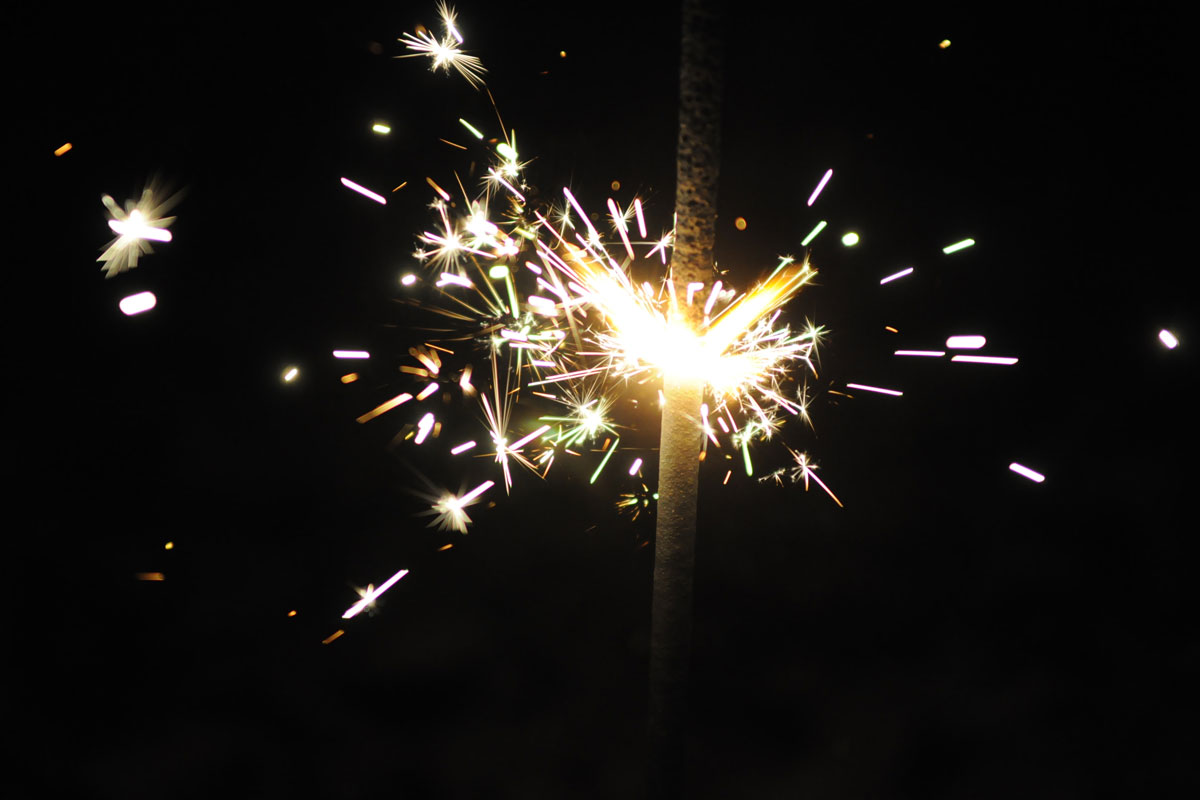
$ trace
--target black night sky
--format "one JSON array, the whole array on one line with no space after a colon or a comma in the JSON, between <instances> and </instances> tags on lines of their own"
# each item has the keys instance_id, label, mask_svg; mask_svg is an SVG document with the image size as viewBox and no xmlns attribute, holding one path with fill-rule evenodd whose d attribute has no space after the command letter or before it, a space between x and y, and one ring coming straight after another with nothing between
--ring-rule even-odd
<instances>
[{"instance_id":1,"label":"black night sky","mask_svg":"<svg viewBox=\"0 0 1200 800\"><path fill-rule=\"evenodd\" d=\"M590 488L588 465L557 463L546 483L522 472L509 498L494 488L466 536L426 528L418 476L455 490L497 476L479 460L465 473L429 448L391 442L413 413L403 408L363 426L354 417L413 384L394 370L423 335L397 281L431 218L426 175L450 188L476 157L437 140L467 141L459 116L497 129L488 96L403 54L398 35L437 22L433 1L272 11L182 3L16 13L25 57L9 68L12 113L16 261L8 263L10 437L8 694L3 714L19 738L8 796L147 797L642 797L653 515L619 516L613 501L635 484L618 469ZM1200 666L1194 626L1194 528L1183 521L1182 493L1194 486L1193 296L1186 290L1194 150L1184 119L1194 84L1180 16L1148 10L1051 14L998 5L950 13L852 4L801 4L785 13L743 5L729 12L717 262L743 288L827 219L811 253L821 277L786 312L827 326L811 430L792 424L782 439L812 454L844 510L819 491L747 480L737 461L704 465L697 550L689 796L707 798L964 798L1147 796L1183 780L1195 707L1186 685ZM592 212L611 194L643 197L653 232L671 225L679 26L676 8L461 3L459 24L543 196L569 185ZM111 237L100 195L131 199L154 174L185 190L171 242L109 281L94 260ZM990 353L1021 357L1012 368L893 358L894 348L936 349L950 333L985 333ZM410 568L371 616L340 619L362 586ZM332 348L364 348L378 355L346 386ZM381 207L341 187L342 175L382 191L409 181ZM159 297L151 313L125 318L117 300L146 289ZM478 412L456 397L437 414L466 433ZM903 388L904 397L838 396L848 381ZM764 472L787 455L773 442L755 451ZM1014 460L1048 475L1038 486L1006 469ZM811 210L805 200L829 167L835 176ZM969 236L979 244L949 257L940 248ZM879 278L911 264L913 276L882 287ZM1166 326L1183 342L1170 352L1155 337ZM653 441L655 413L637 416Z\"/></svg>"}]
</instances>

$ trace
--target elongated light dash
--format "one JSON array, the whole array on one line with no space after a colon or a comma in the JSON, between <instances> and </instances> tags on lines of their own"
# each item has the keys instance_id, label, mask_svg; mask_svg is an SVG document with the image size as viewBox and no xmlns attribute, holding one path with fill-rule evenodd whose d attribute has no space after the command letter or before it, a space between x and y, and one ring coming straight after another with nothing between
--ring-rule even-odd
<instances>
[{"instance_id":1,"label":"elongated light dash","mask_svg":"<svg viewBox=\"0 0 1200 800\"><path fill-rule=\"evenodd\" d=\"M383 593L409 572L407 569L402 569L392 576L380 586L376 588L370 588L366 591L362 593L362 599L349 608L342 616L345 619L352 618L377 599Z\"/></svg>"},{"instance_id":2,"label":"elongated light dash","mask_svg":"<svg viewBox=\"0 0 1200 800\"><path fill-rule=\"evenodd\" d=\"M372 131L384 135L389 134L391 130L390 126L382 123L375 123L372 127Z\"/></svg>"},{"instance_id":3,"label":"elongated light dash","mask_svg":"<svg viewBox=\"0 0 1200 800\"><path fill-rule=\"evenodd\" d=\"M950 254L972 246L975 244L975 240L969 238L947 246L942 249L945 254Z\"/></svg>"},{"instance_id":4,"label":"elongated light dash","mask_svg":"<svg viewBox=\"0 0 1200 800\"><path fill-rule=\"evenodd\" d=\"M54 151L54 156L61 156L72 149L72 144L69 142L65 143Z\"/></svg>"},{"instance_id":5,"label":"elongated light dash","mask_svg":"<svg viewBox=\"0 0 1200 800\"><path fill-rule=\"evenodd\" d=\"M986 338L981 335L957 335L948 337L946 341L946 347L950 349L979 349L986 345Z\"/></svg>"},{"instance_id":6,"label":"elongated light dash","mask_svg":"<svg viewBox=\"0 0 1200 800\"><path fill-rule=\"evenodd\" d=\"M1175 335L1170 331L1165 329L1161 329L1158 335L1159 340L1169 349L1177 348L1179 341Z\"/></svg>"},{"instance_id":7,"label":"elongated light dash","mask_svg":"<svg viewBox=\"0 0 1200 800\"><path fill-rule=\"evenodd\" d=\"M811 207L814 203L820 193L826 185L832 176L833 170L829 169L824 175L808 200L807 205Z\"/></svg>"},{"instance_id":8,"label":"elongated light dash","mask_svg":"<svg viewBox=\"0 0 1200 800\"><path fill-rule=\"evenodd\" d=\"M900 356L933 357L941 357L945 355L944 351L903 350L896 350L893 355Z\"/></svg>"},{"instance_id":9,"label":"elongated light dash","mask_svg":"<svg viewBox=\"0 0 1200 800\"><path fill-rule=\"evenodd\" d=\"M882 285L913 273L914 269L912 266L881 279L880 284Z\"/></svg>"},{"instance_id":10,"label":"elongated light dash","mask_svg":"<svg viewBox=\"0 0 1200 800\"><path fill-rule=\"evenodd\" d=\"M638 470L642 467L643 460L639 457L634 460L634 461L629 469L629 475L633 476L637 474Z\"/></svg>"},{"instance_id":11,"label":"elongated light dash","mask_svg":"<svg viewBox=\"0 0 1200 800\"><path fill-rule=\"evenodd\" d=\"M363 424L412 399L412 395L408 393L402 393L383 403L371 410L356 418L356 422Z\"/></svg>"},{"instance_id":12,"label":"elongated light dash","mask_svg":"<svg viewBox=\"0 0 1200 800\"><path fill-rule=\"evenodd\" d=\"M956 355L951 358L952 361L974 363L1004 365L1010 365L1018 363L1018 357L1007 357L972 355Z\"/></svg>"},{"instance_id":13,"label":"elongated light dash","mask_svg":"<svg viewBox=\"0 0 1200 800\"><path fill-rule=\"evenodd\" d=\"M367 351L355 350L334 350L332 353L333 357L340 359L366 359L370 357L369 353Z\"/></svg>"},{"instance_id":14,"label":"elongated light dash","mask_svg":"<svg viewBox=\"0 0 1200 800\"><path fill-rule=\"evenodd\" d=\"M344 186L365 196L381 204L386 204L386 199L382 196L342 176L341 182Z\"/></svg>"},{"instance_id":15,"label":"elongated light dash","mask_svg":"<svg viewBox=\"0 0 1200 800\"><path fill-rule=\"evenodd\" d=\"M455 455L459 454L476 446L476 442L472 440L452 448L450 452Z\"/></svg>"},{"instance_id":16,"label":"elongated light dash","mask_svg":"<svg viewBox=\"0 0 1200 800\"><path fill-rule=\"evenodd\" d=\"M827 221L821 220L805 238L801 243L801 247L806 246L827 226Z\"/></svg>"},{"instance_id":17,"label":"elongated light dash","mask_svg":"<svg viewBox=\"0 0 1200 800\"><path fill-rule=\"evenodd\" d=\"M1040 483L1045 480L1045 476L1035 471L1016 462L1012 462L1009 466L1010 470L1027 478L1035 482Z\"/></svg>"},{"instance_id":18,"label":"elongated light dash","mask_svg":"<svg viewBox=\"0 0 1200 800\"><path fill-rule=\"evenodd\" d=\"M468 131L478 139L481 140L485 137L482 132L481 132L465 120L460 117L459 121Z\"/></svg>"},{"instance_id":19,"label":"elongated light dash","mask_svg":"<svg viewBox=\"0 0 1200 800\"><path fill-rule=\"evenodd\" d=\"M147 291L128 296L119 301L119 308L125 315L130 316L142 313L155 307L157 302L156 297L152 292Z\"/></svg>"},{"instance_id":20,"label":"elongated light dash","mask_svg":"<svg viewBox=\"0 0 1200 800\"><path fill-rule=\"evenodd\" d=\"M847 387L850 388L895 396L902 396L902 392L895 390L852 383L846 383Z\"/></svg>"}]
</instances>

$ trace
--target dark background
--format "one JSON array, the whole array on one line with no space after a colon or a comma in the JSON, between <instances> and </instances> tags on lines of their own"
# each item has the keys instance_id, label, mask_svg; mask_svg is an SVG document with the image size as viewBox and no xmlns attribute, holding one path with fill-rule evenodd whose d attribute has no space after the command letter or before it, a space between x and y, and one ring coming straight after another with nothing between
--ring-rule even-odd
<instances>
[{"instance_id":1,"label":"dark background","mask_svg":"<svg viewBox=\"0 0 1200 800\"><path fill-rule=\"evenodd\" d=\"M458 117L496 128L487 96L402 54L396 36L437 20L431 2L261 10L178 4L17 13L9 52L14 162L10 335L9 659L13 668L4 716L20 737L13 783L32 798L58 790L88 797L640 797L653 516L619 517L613 501L635 485L617 470L589 489L590 466L562 464L545 484L523 472L509 498L494 488L466 537L425 528L417 472L455 490L495 476L479 461L466 473L411 445L392 447L404 409L360 427L353 418L406 386L393 367L419 338L395 284L430 217L426 174L448 187L472 158L436 140L466 141ZM1193 330L1187 190L1196 178L1186 99L1194 88L1179 16L1151 9L1055 15L1003 6L944 12L844 4L776 12L746 5L729 12L718 263L745 287L825 218L831 225L812 245L821 283L792 302L789 315L828 326L812 430L793 425L783 439L811 453L846 509L816 490L760 484L706 464L697 549L690 792L695 797L1136 797L1183 780L1197 649L1191 615L1192 526L1180 518L1195 476L1190 395ZM460 26L543 194L567 185L598 212L613 180L645 198L652 229L670 226L679 26L674 8L460 4ZM106 281L94 260L110 237L99 196L134 197L153 174L187 190L173 235L135 270ZM986 333L990 352L1021 357L1015 368L900 361L896 347L931 348L962 332ZM368 616L341 621L359 586L411 569ZM377 354L356 384L341 385L330 349L359 346ZM342 175L379 190L409 181L383 208L342 188ZM150 288L159 307L132 319L116 310L119 298ZM903 388L904 398L828 394L849 381ZM1048 475L1038 486L1007 471L1014 459ZM812 210L804 201L828 167L835 176ZM756 451L764 470L787 455L775 443ZM939 248L969 235L978 245L949 257ZM881 288L877 279L911 264L915 275ZM1184 342L1169 352L1155 338L1165 326ZM864 238L853 250L837 242L851 228ZM374 119L390 121L390 137L369 132ZM470 426L473 408L442 412ZM643 411L646 442L658 423Z\"/></svg>"}]
</instances>

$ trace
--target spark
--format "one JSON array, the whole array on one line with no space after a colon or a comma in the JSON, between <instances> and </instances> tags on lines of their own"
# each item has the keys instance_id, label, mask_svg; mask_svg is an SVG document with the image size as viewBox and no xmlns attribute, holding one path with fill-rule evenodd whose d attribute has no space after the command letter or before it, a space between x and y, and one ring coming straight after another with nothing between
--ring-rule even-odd
<instances>
[{"instance_id":1,"label":"spark","mask_svg":"<svg viewBox=\"0 0 1200 800\"><path fill-rule=\"evenodd\" d=\"M475 503L482 494L495 484L489 479L461 497L448 494L436 502L429 513L436 514L435 519L430 523L429 527L437 526L439 530L454 530L465 535L467 526L472 521L466 513L465 508Z\"/></svg>"},{"instance_id":2,"label":"spark","mask_svg":"<svg viewBox=\"0 0 1200 800\"><path fill-rule=\"evenodd\" d=\"M1164 346L1165 346L1169 349L1173 349L1177 347L1179 343L1178 338L1170 331L1166 329L1161 329L1158 335L1158 338Z\"/></svg>"},{"instance_id":3,"label":"spark","mask_svg":"<svg viewBox=\"0 0 1200 800\"><path fill-rule=\"evenodd\" d=\"M101 201L110 214L108 225L119 237L109 243L97 260L102 263L106 278L110 278L124 271L135 268L141 255L153 252L148 240L167 242L171 240L171 234L167 229L176 218L163 214L178 202L181 195L177 194L158 199L164 193L153 183L144 188L139 202L127 200L124 209L118 206L110 195L102 195Z\"/></svg>"},{"instance_id":4,"label":"spark","mask_svg":"<svg viewBox=\"0 0 1200 800\"><path fill-rule=\"evenodd\" d=\"M1018 363L1018 358L1014 357L984 356L980 355L956 355L951 357L951 361L960 362L1002 365L1010 365Z\"/></svg>"},{"instance_id":5,"label":"spark","mask_svg":"<svg viewBox=\"0 0 1200 800\"><path fill-rule=\"evenodd\" d=\"M339 179L343 185L352 190L381 204L386 204L386 199L382 196L344 177Z\"/></svg>"},{"instance_id":6,"label":"spark","mask_svg":"<svg viewBox=\"0 0 1200 800\"><path fill-rule=\"evenodd\" d=\"M881 285L913 273L915 268L909 267L898 272L888 276L880 280Z\"/></svg>"},{"instance_id":7,"label":"spark","mask_svg":"<svg viewBox=\"0 0 1200 800\"><path fill-rule=\"evenodd\" d=\"M1045 480L1045 476L1035 471L1016 462L1012 462L1009 466L1010 470L1027 478L1035 482L1040 483Z\"/></svg>"},{"instance_id":8,"label":"spark","mask_svg":"<svg viewBox=\"0 0 1200 800\"><path fill-rule=\"evenodd\" d=\"M953 244L943 247L943 254L951 254L972 246L976 243L973 239L968 238Z\"/></svg>"},{"instance_id":9,"label":"spark","mask_svg":"<svg viewBox=\"0 0 1200 800\"><path fill-rule=\"evenodd\" d=\"M849 247L856 246L860 241L859 235L855 232L851 231L844 234L841 240L843 245Z\"/></svg>"},{"instance_id":10,"label":"spark","mask_svg":"<svg viewBox=\"0 0 1200 800\"><path fill-rule=\"evenodd\" d=\"M848 383L845 385L849 388L857 389L894 396L902 396L902 392L895 390L852 383Z\"/></svg>"},{"instance_id":11,"label":"spark","mask_svg":"<svg viewBox=\"0 0 1200 800\"><path fill-rule=\"evenodd\" d=\"M477 129L467 121L459 117L459 122L472 134L478 139L481 140L484 138L484 134Z\"/></svg>"},{"instance_id":12,"label":"spark","mask_svg":"<svg viewBox=\"0 0 1200 800\"><path fill-rule=\"evenodd\" d=\"M350 619L369 606L373 606L378 597L398 581L408 574L409 570L403 568L392 576L377 589L370 585L364 590L358 590L361 599L343 613L342 619Z\"/></svg>"},{"instance_id":13,"label":"spark","mask_svg":"<svg viewBox=\"0 0 1200 800\"><path fill-rule=\"evenodd\" d=\"M829 169L824 175L815 189L807 201L807 205L811 207L832 176L833 170Z\"/></svg>"},{"instance_id":14,"label":"spark","mask_svg":"<svg viewBox=\"0 0 1200 800\"><path fill-rule=\"evenodd\" d=\"M298 376L299 370L295 367L289 367L285 372L281 378L286 382L291 382Z\"/></svg>"},{"instance_id":15,"label":"spark","mask_svg":"<svg viewBox=\"0 0 1200 800\"><path fill-rule=\"evenodd\" d=\"M157 302L156 296L152 292L146 291L124 297L118 304L121 311L127 316L131 316L145 312L155 307Z\"/></svg>"},{"instance_id":16,"label":"spark","mask_svg":"<svg viewBox=\"0 0 1200 800\"><path fill-rule=\"evenodd\" d=\"M429 434L433 427L434 421L434 415L430 412L424 415L418 422L418 431L414 440L415 444L422 444Z\"/></svg>"},{"instance_id":17,"label":"spark","mask_svg":"<svg viewBox=\"0 0 1200 800\"><path fill-rule=\"evenodd\" d=\"M957 335L947 338L945 346L950 349L978 349L986 346L986 337L979 335Z\"/></svg>"},{"instance_id":18,"label":"spark","mask_svg":"<svg viewBox=\"0 0 1200 800\"><path fill-rule=\"evenodd\" d=\"M69 142L62 145L54 151L54 156L61 156L72 149L73 145Z\"/></svg>"},{"instance_id":19,"label":"spark","mask_svg":"<svg viewBox=\"0 0 1200 800\"><path fill-rule=\"evenodd\" d=\"M470 440L451 449L451 454L456 455L460 454L465 451L474 448L476 444L475 440Z\"/></svg>"},{"instance_id":20,"label":"spark","mask_svg":"<svg viewBox=\"0 0 1200 800\"><path fill-rule=\"evenodd\" d=\"M417 282L417 277L410 273L402 276L400 281L402 285L406 286L410 286Z\"/></svg>"},{"instance_id":21,"label":"spark","mask_svg":"<svg viewBox=\"0 0 1200 800\"><path fill-rule=\"evenodd\" d=\"M893 355L900 356L935 357L941 357L945 355L945 351L901 350L896 350Z\"/></svg>"},{"instance_id":22,"label":"spark","mask_svg":"<svg viewBox=\"0 0 1200 800\"><path fill-rule=\"evenodd\" d=\"M370 356L369 352L358 350L333 350L332 354L334 358L343 359L368 359Z\"/></svg>"},{"instance_id":23,"label":"spark","mask_svg":"<svg viewBox=\"0 0 1200 800\"><path fill-rule=\"evenodd\" d=\"M809 460L808 455L788 448L797 466L792 469L791 476L794 483L804 479L805 488L808 492L810 479L815 482L836 502L839 507L845 507L842 503L823 481L816 475L817 465Z\"/></svg>"},{"instance_id":24,"label":"spark","mask_svg":"<svg viewBox=\"0 0 1200 800\"><path fill-rule=\"evenodd\" d=\"M642 465L643 460L639 457L634 460L629 469L629 475L632 476L637 474L640 469Z\"/></svg>"},{"instance_id":25,"label":"spark","mask_svg":"<svg viewBox=\"0 0 1200 800\"><path fill-rule=\"evenodd\" d=\"M372 131L377 133L383 135L389 134L391 130L390 126L380 123L375 123L372 127Z\"/></svg>"},{"instance_id":26,"label":"spark","mask_svg":"<svg viewBox=\"0 0 1200 800\"><path fill-rule=\"evenodd\" d=\"M818 223L802 241L801 244L802 247L807 247L809 243L813 241L816 237L827 225L826 221L823 220Z\"/></svg>"},{"instance_id":27,"label":"spark","mask_svg":"<svg viewBox=\"0 0 1200 800\"><path fill-rule=\"evenodd\" d=\"M436 71L439 67L448 72L453 67L472 87L479 89L484 83L482 75L487 71L479 58L468 54L458 46L464 42L455 25L455 11L444 3L439 3L439 13L445 31L440 41L427 31L422 30L415 34L405 33L399 39L413 54L400 56L396 58L429 57L433 62L430 70Z\"/></svg>"}]
</instances>

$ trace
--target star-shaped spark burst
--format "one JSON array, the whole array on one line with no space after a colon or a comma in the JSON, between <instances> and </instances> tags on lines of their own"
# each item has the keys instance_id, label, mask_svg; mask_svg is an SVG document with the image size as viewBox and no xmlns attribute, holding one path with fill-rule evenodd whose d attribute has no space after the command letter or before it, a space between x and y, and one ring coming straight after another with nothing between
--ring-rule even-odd
<instances>
[{"instance_id":1,"label":"star-shaped spark burst","mask_svg":"<svg viewBox=\"0 0 1200 800\"><path fill-rule=\"evenodd\" d=\"M404 33L399 39L414 54L398 56L396 58L428 57L434 60L431 69L436 71L439 67L448 72L452 67L477 90L484 85L483 75L487 71L478 57L467 54L460 46L464 39L455 26L455 10L444 3L439 3L438 9L443 28L443 34L440 40L426 30L420 29L415 33Z\"/></svg>"},{"instance_id":2,"label":"star-shaped spark burst","mask_svg":"<svg viewBox=\"0 0 1200 800\"><path fill-rule=\"evenodd\" d=\"M111 215L107 225L119 236L110 242L97 261L102 262L106 278L110 278L124 271L135 268L141 255L153 252L149 241L169 242L173 238L168 228L176 219L162 215L179 201L179 194L157 199L161 192L153 187L145 187L140 201L127 200L125 209L120 208L110 195L105 194L100 199Z\"/></svg>"}]
</instances>

